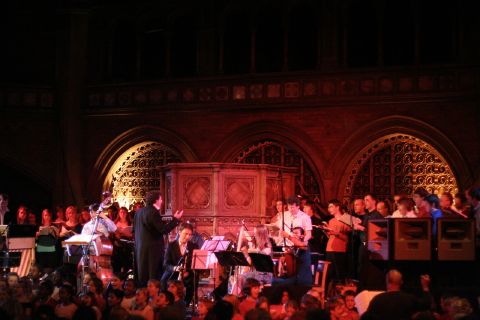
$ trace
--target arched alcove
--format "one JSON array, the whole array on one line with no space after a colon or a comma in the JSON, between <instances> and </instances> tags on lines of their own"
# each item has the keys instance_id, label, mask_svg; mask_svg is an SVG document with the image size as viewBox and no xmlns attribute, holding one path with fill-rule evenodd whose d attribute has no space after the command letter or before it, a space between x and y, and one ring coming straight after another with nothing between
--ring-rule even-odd
<instances>
[{"instance_id":1,"label":"arched alcove","mask_svg":"<svg viewBox=\"0 0 480 320\"><path fill-rule=\"evenodd\" d=\"M368 193L372 193L382 199L393 198L393 194L412 194L415 188L422 187L432 193L448 192L455 194L458 190L457 180L447 161L434 147L422 140L413 136L399 133L382 137L372 142L361 150L346 170L344 180L343 199L346 203L356 198L361 198Z\"/></svg>"},{"instance_id":2,"label":"arched alcove","mask_svg":"<svg viewBox=\"0 0 480 320\"><path fill-rule=\"evenodd\" d=\"M434 192L438 192L444 189L448 191L454 191L471 183L472 177L464 158L451 140L438 129L427 123L414 118L396 115L378 119L367 124L352 134L338 150L331 162L331 171L336 178L334 183L338 188L336 192L337 196L346 200L356 193L371 192L388 195L398 192L408 192L418 186L423 186ZM402 187L398 180L395 186L395 177L402 180L400 172L406 172L405 179L415 179L423 175L418 181L408 182L409 187ZM365 188L354 192L356 178L363 175ZM387 179L391 190L381 189L381 185L387 182L379 176L386 176L385 171L390 170L391 177ZM446 176L448 177L450 187L434 187L433 184L444 184ZM411 169L406 169L400 170L401 165L410 165ZM376 183L380 185L380 189L370 190ZM446 175L439 180L441 175L439 170L443 171ZM400 165L398 175L395 170L396 165ZM426 177L432 169L433 176ZM390 163L388 170L386 162Z\"/></svg>"},{"instance_id":3,"label":"arched alcove","mask_svg":"<svg viewBox=\"0 0 480 320\"><path fill-rule=\"evenodd\" d=\"M161 172L160 167L170 163L181 162L181 157L177 152L161 143L152 141L146 141L130 148L119 157L111 167L104 183L105 189L111 190L113 201L118 202L120 206L124 206L128 208L135 203L144 203L146 193L151 190L160 190L161 182Z\"/></svg>"},{"instance_id":4,"label":"arched alcove","mask_svg":"<svg viewBox=\"0 0 480 320\"><path fill-rule=\"evenodd\" d=\"M323 166L313 159L323 159L312 146L314 145L307 136L297 129L293 131L291 127L277 123L263 121L250 124L237 130L224 140L224 141L213 154L210 161L260 164L260 163L291 167L297 167L299 171L299 178L296 184L296 191L300 194L305 194L315 198L323 199L324 195L323 184L320 173Z\"/></svg>"},{"instance_id":5,"label":"arched alcove","mask_svg":"<svg viewBox=\"0 0 480 320\"><path fill-rule=\"evenodd\" d=\"M177 134L159 127L147 125L135 127L120 134L110 143L104 148L92 169L88 185L88 196L92 199L97 199L102 190L111 190L115 175L117 182L121 173L114 174L120 167L131 168L138 167L138 163L134 163L134 161L147 161L147 166L141 166L145 175L151 174L146 168L150 166L155 167L161 163L176 162L193 162L197 161L197 156L183 138Z\"/></svg>"}]
</instances>

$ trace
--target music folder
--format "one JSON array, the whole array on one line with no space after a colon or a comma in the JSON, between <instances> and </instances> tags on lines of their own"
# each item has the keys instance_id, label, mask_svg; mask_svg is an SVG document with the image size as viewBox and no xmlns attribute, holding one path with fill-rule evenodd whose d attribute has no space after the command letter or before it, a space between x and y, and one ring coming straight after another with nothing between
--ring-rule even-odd
<instances>
[{"instance_id":1,"label":"music folder","mask_svg":"<svg viewBox=\"0 0 480 320\"><path fill-rule=\"evenodd\" d=\"M224 267L249 266L249 264L244 255L242 252L230 251L221 251L219 252L215 252L215 255L219 263Z\"/></svg>"},{"instance_id":2,"label":"music folder","mask_svg":"<svg viewBox=\"0 0 480 320\"><path fill-rule=\"evenodd\" d=\"M273 273L274 269L274 265L271 256L259 253L249 253L249 255L252 261L252 264L256 271Z\"/></svg>"}]
</instances>

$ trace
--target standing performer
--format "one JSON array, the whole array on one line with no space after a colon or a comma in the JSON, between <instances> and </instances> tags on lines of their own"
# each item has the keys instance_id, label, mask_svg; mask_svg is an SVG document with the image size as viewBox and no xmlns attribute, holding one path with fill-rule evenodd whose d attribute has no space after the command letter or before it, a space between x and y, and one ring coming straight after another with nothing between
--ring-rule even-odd
<instances>
[{"instance_id":1,"label":"standing performer","mask_svg":"<svg viewBox=\"0 0 480 320\"><path fill-rule=\"evenodd\" d=\"M162 196L159 191L151 191L147 193L146 202L146 207L139 209L136 213L134 219L135 249L135 254L137 270L137 275L140 286L146 286L148 279L156 279L160 280L162 272L164 251L164 241L163 236L166 235L178 225L183 214L183 211L178 211L173 215L173 219L168 223L163 222L159 211L163 202Z\"/></svg>"},{"instance_id":2,"label":"standing performer","mask_svg":"<svg viewBox=\"0 0 480 320\"><path fill-rule=\"evenodd\" d=\"M284 218L280 217L277 221L276 224L279 229L291 233L295 227L301 227L304 231L305 235L303 240L308 243L309 240L312 236L312 225L311 218L307 214L300 210L300 201L296 196L292 196L287 199L288 211L284 212ZM287 246L293 246L293 242L287 238L283 239L285 238L280 237L280 242L276 245L283 245L285 241Z\"/></svg>"},{"instance_id":3,"label":"standing performer","mask_svg":"<svg viewBox=\"0 0 480 320\"><path fill-rule=\"evenodd\" d=\"M329 213L334 217L329 220L326 230L329 237L326 249L326 257L328 261L332 262L332 265L334 273L334 279L340 280L345 278L347 269L347 259L346 254L348 238L348 235L351 231L351 227L341 221L341 217L345 213L339 200L334 199L329 201L328 208Z\"/></svg>"}]
</instances>

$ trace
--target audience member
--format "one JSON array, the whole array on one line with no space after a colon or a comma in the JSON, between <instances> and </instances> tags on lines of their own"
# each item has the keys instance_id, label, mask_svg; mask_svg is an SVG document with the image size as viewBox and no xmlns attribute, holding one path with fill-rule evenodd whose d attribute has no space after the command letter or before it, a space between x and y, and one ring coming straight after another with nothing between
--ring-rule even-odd
<instances>
[{"instance_id":1,"label":"audience member","mask_svg":"<svg viewBox=\"0 0 480 320\"><path fill-rule=\"evenodd\" d=\"M255 308L257 300L260 294L260 282L254 278L247 278L242 289L243 294L247 297L239 305L240 314L244 316L250 310Z\"/></svg>"},{"instance_id":2,"label":"audience member","mask_svg":"<svg viewBox=\"0 0 480 320\"><path fill-rule=\"evenodd\" d=\"M176 309L179 315L180 315L185 318L186 312L186 305L184 300L185 296L185 288L182 281L178 280L169 280L167 284L168 284L167 290L171 292L173 294L174 298L174 302L171 306Z\"/></svg>"},{"instance_id":3,"label":"audience member","mask_svg":"<svg viewBox=\"0 0 480 320\"><path fill-rule=\"evenodd\" d=\"M356 320L359 319L359 314L356 307L355 302L355 292L351 290L347 290L344 294L345 306L348 312L352 319Z\"/></svg>"},{"instance_id":4,"label":"audience member","mask_svg":"<svg viewBox=\"0 0 480 320\"><path fill-rule=\"evenodd\" d=\"M352 320L354 319L347 309L345 305L345 301L343 297L340 295L330 298L327 304L327 308L330 315L330 319L333 320Z\"/></svg>"},{"instance_id":5,"label":"audience member","mask_svg":"<svg viewBox=\"0 0 480 320\"><path fill-rule=\"evenodd\" d=\"M400 291L403 283L402 274L397 270L390 270L386 276L386 285L387 291L377 295L372 299L366 312L362 317L366 317L369 319L393 319L391 320L400 319L410 319L413 314L420 309L420 302L413 295Z\"/></svg>"},{"instance_id":6,"label":"audience member","mask_svg":"<svg viewBox=\"0 0 480 320\"><path fill-rule=\"evenodd\" d=\"M144 318L146 320L154 320L154 313L153 308L149 305L148 300L148 290L145 288L139 288L141 289L137 289L135 301L130 310L130 314L140 316Z\"/></svg>"},{"instance_id":7,"label":"audience member","mask_svg":"<svg viewBox=\"0 0 480 320\"><path fill-rule=\"evenodd\" d=\"M124 309L129 310L132 308L132 305L135 300L136 286L135 281L132 279L126 279L124 283L123 290L124 288L124 296L122 300L121 305Z\"/></svg>"},{"instance_id":8,"label":"audience member","mask_svg":"<svg viewBox=\"0 0 480 320\"><path fill-rule=\"evenodd\" d=\"M223 297L224 302L225 301L228 302L232 305L233 309L233 311L232 320L243 320L243 316L240 314L240 310L239 307L240 303L237 296L230 294L228 294Z\"/></svg>"},{"instance_id":9,"label":"audience member","mask_svg":"<svg viewBox=\"0 0 480 320\"><path fill-rule=\"evenodd\" d=\"M77 309L77 305L73 302L74 292L74 288L70 285L65 284L60 287L59 292L59 302L55 308L55 316L58 318L72 319L74 314Z\"/></svg>"},{"instance_id":10,"label":"audience member","mask_svg":"<svg viewBox=\"0 0 480 320\"><path fill-rule=\"evenodd\" d=\"M99 320L102 318L102 313L98 307L97 304L96 298L94 293L90 292L86 292L79 295L80 301L80 306L83 307L88 307L92 308L95 314L96 319Z\"/></svg>"}]
</instances>

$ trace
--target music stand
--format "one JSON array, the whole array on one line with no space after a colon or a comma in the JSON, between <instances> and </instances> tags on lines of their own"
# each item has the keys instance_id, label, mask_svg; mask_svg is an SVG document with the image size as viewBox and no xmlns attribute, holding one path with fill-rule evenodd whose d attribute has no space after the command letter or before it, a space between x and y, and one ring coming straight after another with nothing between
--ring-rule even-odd
<instances>
[{"instance_id":1,"label":"music stand","mask_svg":"<svg viewBox=\"0 0 480 320\"><path fill-rule=\"evenodd\" d=\"M220 240L214 239L216 240L206 240L203 244L201 249L204 250L215 252L219 251L223 251L227 249L231 242L228 240Z\"/></svg>"},{"instance_id":2,"label":"music stand","mask_svg":"<svg viewBox=\"0 0 480 320\"><path fill-rule=\"evenodd\" d=\"M36 232L36 226L34 225L26 225L12 224L8 226L7 237L10 238L35 238Z\"/></svg>"},{"instance_id":3,"label":"music stand","mask_svg":"<svg viewBox=\"0 0 480 320\"><path fill-rule=\"evenodd\" d=\"M252 261L252 264L256 271L263 272L273 273L274 269L274 265L271 256L259 253L249 253L249 255Z\"/></svg>"},{"instance_id":4,"label":"music stand","mask_svg":"<svg viewBox=\"0 0 480 320\"><path fill-rule=\"evenodd\" d=\"M221 251L219 252L215 252L215 255L219 263L224 267L249 266L249 264L244 255L242 252L230 251Z\"/></svg>"}]
</instances>

